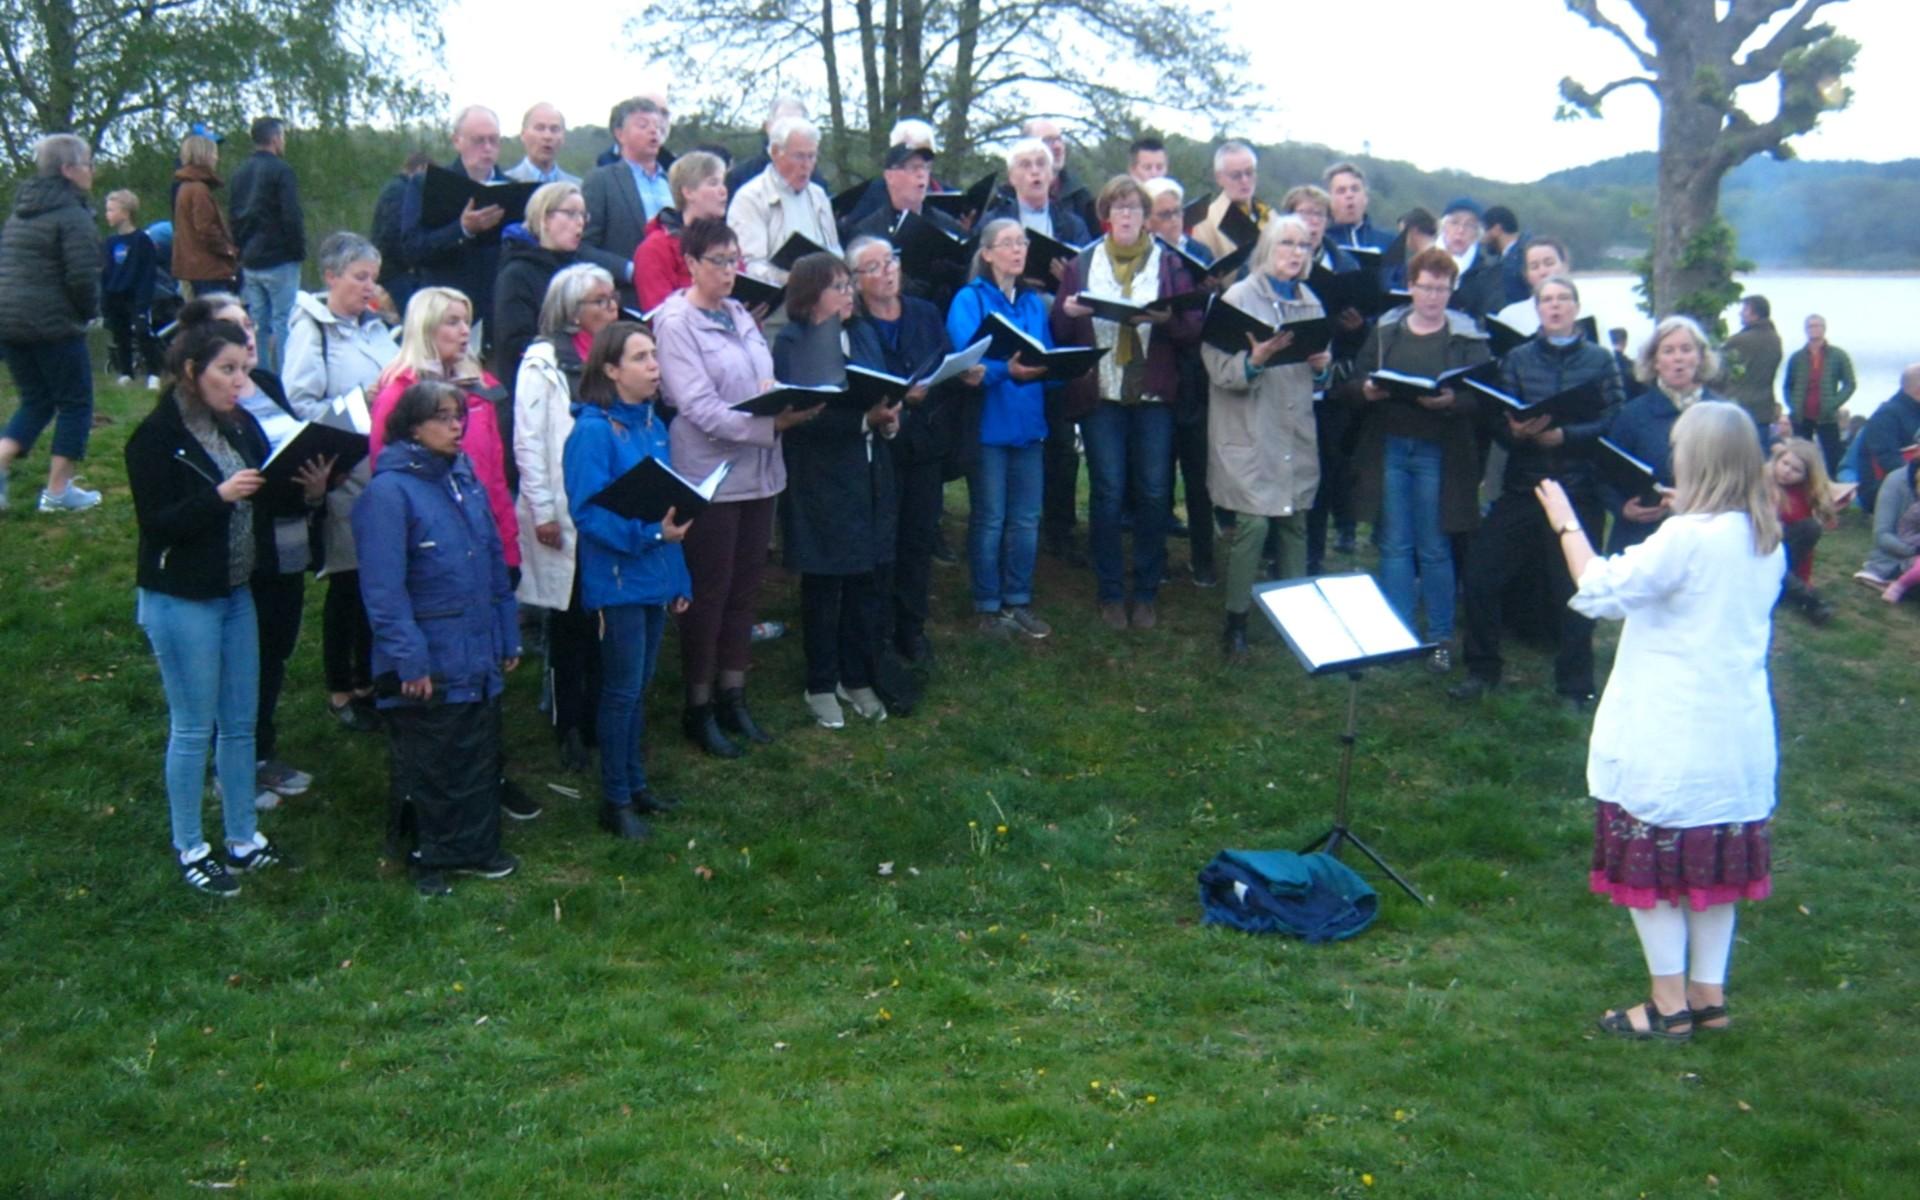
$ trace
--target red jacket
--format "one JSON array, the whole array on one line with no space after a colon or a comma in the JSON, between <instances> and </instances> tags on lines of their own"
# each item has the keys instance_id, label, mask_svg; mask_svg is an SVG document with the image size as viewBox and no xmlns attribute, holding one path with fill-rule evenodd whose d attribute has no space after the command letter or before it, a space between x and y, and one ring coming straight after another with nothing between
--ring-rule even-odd
<instances>
[{"instance_id":1,"label":"red jacket","mask_svg":"<svg viewBox=\"0 0 1920 1200\"><path fill-rule=\"evenodd\" d=\"M675 292L689 286L692 281L681 250L677 215L671 229L661 220L670 210L665 210L647 223L643 239L633 254L633 280L640 310L650 313Z\"/></svg>"}]
</instances>

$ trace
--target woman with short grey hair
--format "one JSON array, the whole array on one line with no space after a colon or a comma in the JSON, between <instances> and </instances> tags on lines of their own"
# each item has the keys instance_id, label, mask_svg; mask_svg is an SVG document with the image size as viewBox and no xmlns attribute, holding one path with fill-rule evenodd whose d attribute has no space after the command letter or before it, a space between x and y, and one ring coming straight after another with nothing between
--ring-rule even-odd
<instances>
[{"instance_id":1,"label":"woman with short grey hair","mask_svg":"<svg viewBox=\"0 0 1920 1200\"><path fill-rule=\"evenodd\" d=\"M596 625L581 601L576 532L565 491L563 453L574 423L572 407L578 399L583 364L595 335L619 317L614 278L603 267L579 262L554 274L540 307L539 334L520 359L514 391L511 449L520 479L516 508L522 572L516 590L519 603L546 610L548 683L552 697L550 715L564 767L577 771L590 769L589 748L595 744L601 679Z\"/></svg>"},{"instance_id":2,"label":"woman with short grey hair","mask_svg":"<svg viewBox=\"0 0 1920 1200\"><path fill-rule=\"evenodd\" d=\"M289 402L301 419L315 419L329 412L335 402L359 390L359 412L368 417L372 387L397 350L391 331L379 314L381 253L358 233L341 231L325 237L318 250L325 291L297 294L291 316L282 378ZM321 575L329 580L323 612L322 650L329 711L349 730L369 732L379 729L371 675L371 632L361 598L351 514L372 473L371 459L364 460L326 495Z\"/></svg>"},{"instance_id":3,"label":"woman with short grey hair","mask_svg":"<svg viewBox=\"0 0 1920 1200\"><path fill-rule=\"evenodd\" d=\"M87 200L93 177L91 150L83 140L69 133L44 136L35 146L36 175L20 186L12 213L0 231L0 343L21 399L0 440L0 511L8 505L8 476L13 460L28 452L49 423L55 428L47 482L37 504L41 512L78 511L100 504L100 494L72 483L77 463L85 457L91 426L93 395L85 328L100 313L100 246Z\"/></svg>"}]
</instances>

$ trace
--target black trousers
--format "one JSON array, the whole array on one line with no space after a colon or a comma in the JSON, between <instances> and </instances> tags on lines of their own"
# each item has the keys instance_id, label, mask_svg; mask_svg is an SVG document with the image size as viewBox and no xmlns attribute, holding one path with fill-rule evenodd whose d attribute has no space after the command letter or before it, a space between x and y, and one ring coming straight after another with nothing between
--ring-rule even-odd
<instances>
[{"instance_id":1,"label":"black trousers","mask_svg":"<svg viewBox=\"0 0 1920 1200\"><path fill-rule=\"evenodd\" d=\"M882 601L890 620L886 630L896 648L907 648L924 636L929 613L933 552L944 503L944 469L941 461L907 461L898 455L894 461L898 506L894 563L881 567Z\"/></svg>"},{"instance_id":2,"label":"black trousers","mask_svg":"<svg viewBox=\"0 0 1920 1200\"><path fill-rule=\"evenodd\" d=\"M1077 524L1077 493L1080 459L1076 446L1076 423L1065 415L1063 404L1050 398L1047 403L1047 435L1043 444L1043 485L1041 535L1043 545L1054 545L1071 539Z\"/></svg>"},{"instance_id":3,"label":"black trousers","mask_svg":"<svg viewBox=\"0 0 1920 1200\"><path fill-rule=\"evenodd\" d=\"M1197 416L1187 419L1176 413L1173 441L1175 464L1184 488L1185 508L1189 537L1191 568L1198 574L1214 572L1215 565L1215 530L1212 505L1207 486L1208 450L1206 413L1204 407Z\"/></svg>"},{"instance_id":4,"label":"black trousers","mask_svg":"<svg viewBox=\"0 0 1920 1200\"><path fill-rule=\"evenodd\" d=\"M102 295L101 314L110 338L108 358L111 369L117 375L134 376L136 364L148 375L160 375L164 369L164 351L158 339L152 336L147 313L136 308L131 293L110 293Z\"/></svg>"},{"instance_id":5,"label":"black trousers","mask_svg":"<svg viewBox=\"0 0 1920 1200\"><path fill-rule=\"evenodd\" d=\"M1793 428L1796 436L1804 439L1817 441L1830 479L1837 475L1843 452L1841 432L1837 422L1817 422L1794 419Z\"/></svg>"},{"instance_id":6,"label":"black trousers","mask_svg":"<svg viewBox=\"0 0 1920 1200\"><path fill-rule=\"evenodd\" d=\"M801 575L802 639L806 662L806 690L810 693L832 693L837 683L849 689L873 686L879 632L884 610L875 572L851 575Z\"/></svg>"},{"instance_id":7,"label":"black trousers","mask_svg":"<svg viewBox=\"0 0 1920 1200\"><path fill-rule=\"evenodd\" d=\"M276 757L277 733L275 714L286 676L287 663L297 643L302 621L306 575L303 571L254 578L249 585L257 615L259 655L259 693L256 723L256 758L262 761Z\"/></svg>"},{"instance_id":8,"label":"black trousers","mask_svg":"<svg viewBox=\"0 0 1920 1200\"><path fill-rule=\"evenodd\" d=\"M1465 662L1473 677L1497 683L1502 673L1501 643L1505 596L1514 582L1526 576L1543 582L1548 602L1546 618L1557 629L1556 688L1561 694L1587 696L1595 691L1592 644L1593 621L1565 607L1575 588L1556 534L1533 495L1507 493L1496 499L1474 536L1468 558L1465 593ZM1576 493L1572 498L1577 517L1591 542L1598 544L1604 529L1604 508L1595 497Z\"/></svg>"},{"instance_id":9,"label":"black trousers","mask_svg":"<svg viewBox=\"0 0 1920 1200\"><path fill-rule=\"evenodd\" d=\"M365 693L372 689L371 658L372 634L359 587L357 570L328 574L328 587L323 606L322 649L323 667L327 691L342 693Z\"/></svg>"},{"instance_id":10,"label":"black trousers","mask_svg":"<svg viewBox=\"0 0 1920 1200\"><path fill-rule=\"evenodd\" d=\"M1308 574L1319 574L1324 561L1330 519L1337 534L1351 537L1355 529L1351 500L1352 484L1352 460L1346 444L1353 419L1339 406L1323 401L1314 405L1320 479L1314 502L1307 515L1306 548Z\"/></svg>"},{"instance_id":11,"label":"black trousers","mask_svg":"<svg viewBox=\"0 0 1920 1200\"><path fill-rule=\"evenodd\" d=\"M547 658L552 699L551 717L557 739L571 731L578 730L586 746L596 745L599 700L603 675L597 614L584 609L580 597L580 573L576 565L570 604L565 610L551 610L546 614Z\"/></svg>"},{"instance_id":12,"label":"black trousers","mask_svg":"<svg viewBox=\"0 0 1920 1200\"><path fill-rule=\"evenodd\" d=\"M492 702L446 703L437 700L424 706L404 705L383 710L389 735L391 784L388 844L391 853L410 855L410 861L425 869L441 869L487 863L501 848L498 761L500 733L498 705Z\"/></svg>"}]
</instances>

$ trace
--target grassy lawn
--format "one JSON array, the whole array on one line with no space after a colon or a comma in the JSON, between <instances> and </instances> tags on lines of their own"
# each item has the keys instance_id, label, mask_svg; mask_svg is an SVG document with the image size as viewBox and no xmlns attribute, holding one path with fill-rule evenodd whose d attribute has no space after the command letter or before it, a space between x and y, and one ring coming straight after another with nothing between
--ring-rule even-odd
<instances>
[{"instance_id":1,"label":"grassy lawn","mask_svg":"<svg viewBox=\"0 0 1920 1200\"><path fill-rule=\"evenodd\" d=\"M508 699L514 763L549 813L507 832L524 870L427 903L381 858L386 760L380 739L342 733L322 710L317 588L282 709L284 755L320 781L262 821L305 869L254 879L229 903L190 893L171 866L160 765L167 725L157 672L132 615L133 521L119 451L150 396L107 389L87 475L106 505L66 520L31 512L43 457L21 466L0 535L0 789L13 831L0 849L0 1196L182 1196L221 1184L267 1196L1378 1197L1884 1197L1914 1194L1920 872L1909 765L1920 623L1845 582L1867 541L1858 515L1821 550L1818 574L1840 617L1824 630L1783 614L1774 651L1783 758L1774 898L1743 910L1731 989L1736 1031L1682 1047L1615 1043L1591 1030L1602 1007L1643 996L1644 972L1627 917L1584 892L1592 813L1584 795L1585 722L1551 703L1549 659L1516 647L1512 684L1479 709L1454 708L1419 667L1375 673L1363 685L1355 828L1434 898L1423 910L1382 880L1381 919L1357 940L1318 948L1200 926L1193 876L1219 848L1294 846L1324 828L1332 802L1344 685L1308 679L1264 629L1250 670L1217 665L1218 593L1170 583L1155 634L1117 635L1096 624L1090 575L1043 566L1039 607L1058 631L1044 644L982 644L970 630L962 568L937 571L939 672L914 716L830 734L804 724L797 638L760 648L751 696L781 741L732 765L699 760L677 735L679 660L671 637L652 697L654 778L689 803L644 847L616 844L593 828L593 780L559 774L526 669ZM796 621L797 587L776 574L764 611Z\"/></svg>"}]
</instances>

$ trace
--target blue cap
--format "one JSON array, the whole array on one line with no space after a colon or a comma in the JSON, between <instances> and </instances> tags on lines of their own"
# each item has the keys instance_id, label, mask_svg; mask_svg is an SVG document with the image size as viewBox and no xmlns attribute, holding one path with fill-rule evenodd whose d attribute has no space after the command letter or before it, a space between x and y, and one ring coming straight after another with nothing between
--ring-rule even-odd
<instances>
[{"instance_id":1,"label":"blue cap","mask_svg":"<svg viewBox=\"0 0 1920 1200\"><path fill-rule=\"evenodd\" d=\"M204 137L218 144L223 143L224 136L210 127L205 122L195 121L189 129L189 135Z\"/></svg>"},{"instance_id":2,"label":"blue cap","mask_svg":"<svg viewBox=\"0 0 1920 1200\"><path fill-rule=\"evenodd\" d=\"M1469 197L1461 196L1450 200L1445 206L1441 215L1443 218L1456 212L1463 211L1470 212L1478 219L1483 218L1483 209L1481 205Z\"/></svg>"}]
</instances>

